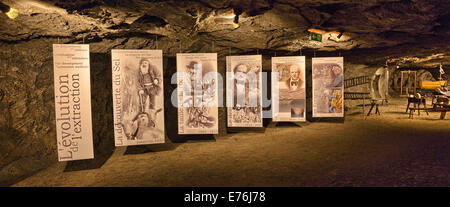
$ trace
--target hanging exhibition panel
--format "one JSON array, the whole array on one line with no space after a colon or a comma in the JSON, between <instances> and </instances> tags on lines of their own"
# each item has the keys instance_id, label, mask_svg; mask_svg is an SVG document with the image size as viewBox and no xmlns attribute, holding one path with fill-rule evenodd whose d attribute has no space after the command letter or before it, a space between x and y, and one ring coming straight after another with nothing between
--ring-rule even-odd
<instances>
[{"instance_id":1,"label":"hanging exhibition panel","mask_svg":"<svg viewBox=\"0 0 450 207\"><path fill-rule=\"evenodd\" d=\"M94 158L93 145L91 108L90 77L89 45L75 44L53 44L54 75L55 108L58 158L59 161L66 161L86 159L90 159Z\"/></svg>"},{"instance_id":2,"label":"hanging exhibition panel","mask_svg":"<svg viewBox=\"0 0 450 207\"><path fill-rule=\"evenodd\" d=\"M289 122L306 121L306 103L305 58L304 56L293 56L291 57L272 57L272 115L273 121L283 122L284 121Z\"/></svg>"},{"instance_id":3,"label":"hanging exhibition panel","mask_svg":"<svg viewBox=\"0 0 450 207\"><path fill-rule=\"evenodd\" d=\"M325 57L323 58L312 58L312 74L313 94L313 117L344 117L344 74L343 57Z\"/></svg>"},{"instance_id":4,"label":"hanging exhibition panel","mask_svg":"<svg viewBox=\"0 0 450 207\"><path fill-rule=\"evenodd\" d=\"M250 55L246 56L226 56L227 74L226 79L227 83L226 88L227 86L227 113L228 127L262 127L262 79L261 75L262 69L262 55Z\"/></svg>"},{"instance_id":5,"label":"hanging exhibition panel","mask_svg":"<svg viewBox=\"0 0 450 207\"><path fill-rule=\"evenodd\" d=\"M165 143L164 122L163 75L162 54L162 50L111 50L112 62L112 71L113 93L115 145L120 146Z\"/></svg>"},{"instance_id":6,"label":"hanging exhibition panel","mask_svg":"<svg viewBox=\"0 0 450 207\"><path fill-rule=\"evenodd\" d=\"M177 90L178 98L178 134L218 134L218 94L217 57L217 53L179 53L176 58L177 66L177 80L178 86Z\"/></svg>"}]
</instances>

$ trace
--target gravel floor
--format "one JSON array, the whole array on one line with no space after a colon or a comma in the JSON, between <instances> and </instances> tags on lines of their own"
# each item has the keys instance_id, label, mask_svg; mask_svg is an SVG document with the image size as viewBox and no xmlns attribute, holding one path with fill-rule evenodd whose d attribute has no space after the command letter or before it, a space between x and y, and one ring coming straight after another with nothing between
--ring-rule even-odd
<instances>
[{"instance_id":1,"label":"gravel floor","mask_svg":"<svg viewBox=\"0 0 450 207\"><path fill-rule=\"evenodd\" d=\"M450 186L450 114L443 120L439 120L439 113L423 114L410 120L405 112L406 99L395 99L387 106L381 106L381 115L373 115L364 119L360 107L346 112L345 123L329 122L303 123L299 126L289 125L275 127L273 122L266 128L264 133L250 132L240 132L218 137L214 140L138 147L118 148L101 168L85 170L68 170L67 163L58 163L30 177L15 184L14 186Z\"/></svg>"}]
</instances>

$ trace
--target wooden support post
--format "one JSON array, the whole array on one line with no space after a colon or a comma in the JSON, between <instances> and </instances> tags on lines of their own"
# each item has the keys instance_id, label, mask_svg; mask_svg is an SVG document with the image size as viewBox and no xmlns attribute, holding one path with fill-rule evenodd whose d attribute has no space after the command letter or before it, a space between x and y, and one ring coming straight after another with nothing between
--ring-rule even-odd
<instances>
[{"instance_id":1,"label":"wooden support post","mask_svg":"<svg viewBox=\"0 0 450 207\"><path fill-rule=\"evenodd\" d=\"M403 84L403 72L401 72L401 97L403 94L403 89L402 91L403 86L402 88Z\"/></svg>"}]
</instances>

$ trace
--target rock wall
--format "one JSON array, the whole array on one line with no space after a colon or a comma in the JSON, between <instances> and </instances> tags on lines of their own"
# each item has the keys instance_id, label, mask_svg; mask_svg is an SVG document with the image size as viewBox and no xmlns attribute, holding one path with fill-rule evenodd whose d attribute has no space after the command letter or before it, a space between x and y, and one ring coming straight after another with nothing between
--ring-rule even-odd
<instances>
[{"instance_id":1,"label":"rock wall","mask_svg":"<svg viewBox=\"0 0 450 207\"><path fill-rule=\"evenodd\" d=\"M0 133L1 152L0 163L0 185L8 185L57 161L53 81L52 42L48 40L35 40L26 43L11 45L7 48L1 48L5 51L11 50L11 52L4 52L1 59L7 61L1 65L6 77L0 80L0 89L5 92L0 107L0 113L5 115L0 117L0 126L2 133ZM96 53L91 53L91 88L94 144L96 159L92 160L71 162L67 169L98 167L105 162L108 156L112 154L114 147L112 125L113 127L111 88L111 59L108 54Z\"/></svg>"},{"instance_id":2,"label":"rock wall","mask_svg":"<svg viewBox=\"0 0 450 207\"><path fill-rule=\"evenodd\" d=\"M1 1L19 10L21 15L13 20L0 13L0 185L9 185L52 164L57 161L56 146L53 81L52 43L69 44L90 44L92 112L95 153L95 160L67 162L66 171L99 168L114 151L111 85L111 49L162 49L164 54L165 112L167 143L155 147L159 150L168 150L189 139L214 139L209 135L199 136L177 135L176 117L178 113L169 100L175 85L170 84L170 80L176 69L176 52L217 52L219 71L225 78L225 55L263 54L263 71L271 72L270 56L306 55L307 99L308 117L311 117L311 57L344 56L345 77L370 76L388 60L392 73L397 67L428 69L437 67L441 62L449 74L450 57L449 20L450 3L446 1L407 1L385 0L374 1L326 0L315 1L263 0L242 1L230 0L223 1L207 0L177 1L112 0L86 1L47 0L39 1L14 1ZM322 42L309 41L309 28L318 28L327 31ZM225 108L220 108L219 136L227 133ZM135 153L148 149L144 147L129 147L126 153ZM364 87L354 87L352 91L364 91ZM238 26L232 23L238 15ZM339 32L344 36L337 40ZM264 120L265 126L271 120ZM431 72L435 79L436 74Z\"/></svg>"}]
</instances>

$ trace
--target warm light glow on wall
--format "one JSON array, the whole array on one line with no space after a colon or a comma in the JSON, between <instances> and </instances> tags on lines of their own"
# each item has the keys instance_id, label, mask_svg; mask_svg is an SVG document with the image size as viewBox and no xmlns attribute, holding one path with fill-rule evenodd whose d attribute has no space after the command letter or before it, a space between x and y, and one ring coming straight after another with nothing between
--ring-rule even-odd
<instances>
[{"instance_id":1,"label":"warm light glow on wall","mask_svg":"<svg viewBox=\"0 0 450 207\"><path fill-rule=\"evenodd\" d=\"M230 19L234 19L236 15L232 14L234 15L225 16L225 18Z\"/></svg>"},{"instance_id":2,"label":"warm light glow on wall","mask_svg":"<svg viewBox=\"0 0 450 207\"><path fill-rule=\"evenodd\" d=\"M236 15L235 16L234 9L231 9L223 13L223 17L229 19L234 19Z\"/></svg>"},{"instance_id":3,"label":"warm light glow on wall","mask_svg":"<svg viewBox=\"0 0 450 207\"><path fill-rule=\"evenodd\" d=\"M214 17L214 22L218 24L233 24L233 22L236 16L234 12L234 9L228 9L230 10L222 11L217 11L217 12Z\"/></svg>"},{"instance_id":4,"label":"warm light glow on wall","mask_svg":"<svg viewBox=\"0 0 450 207\"><path fill-rule=\"evenodd\" d=\"M10 8L9 12L5 13L10 19L15 19L19 14L18 10L13 8Z\"/></svg>"},{"instance_id":5,"label":"warm light glow on wall","mask_svg":"<svg viewBox=\"0 0 450 207\"><path fill-rule=\"evenodd\" d=\"M239 20L240 17L242 13L240 10L230 9L226 10L223 10L219 11L218 10L214 17L214 21L219 24L231 24L235 29L239 27L240 27Z\"/></svg>"},{"instance_id":6,"label":"warm light glow on wall","mask_svg":"<svg viewBox=\"0 0 450 207\"><path fill-rule=\"evenodd\" d=\"M308 29L308 31L312 33L322 34L326 33L326 31L318 29L312 28Z\"/></svg>"},{"instance_id":7,"label":"warm light glow on wall","mask_svg":"<svg viewBox=\"0 0 450 207\"><path fill-rule=\"evenodd\" d=\"M229 19L234 19L236 15L234 14L230 14L232 15L227 15L223 17Z\"/></svg>"}]
</instances>

